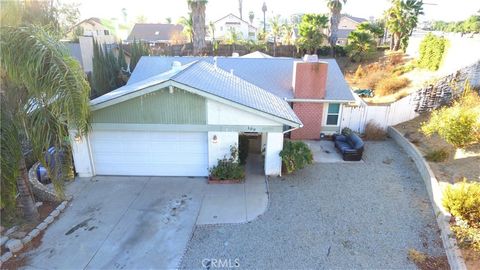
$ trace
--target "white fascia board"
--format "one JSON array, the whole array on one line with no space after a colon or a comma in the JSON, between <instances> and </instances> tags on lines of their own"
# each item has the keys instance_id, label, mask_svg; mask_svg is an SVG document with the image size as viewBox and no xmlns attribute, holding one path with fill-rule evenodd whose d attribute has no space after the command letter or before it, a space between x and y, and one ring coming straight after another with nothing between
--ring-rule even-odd
<instances>
[{"instance_id":1,"label":"white fascia board","mask_svg":"<svg viewBox=\"0 0 480 270\"><path fill-rule=\"evenodd\" d=\"M288 102L307 103L353 103L356 101L354 100L336 100L318 99L306 99L298 98L300 99L292 98L286 98L284 99Z\"/></svg>"}]
</instances>

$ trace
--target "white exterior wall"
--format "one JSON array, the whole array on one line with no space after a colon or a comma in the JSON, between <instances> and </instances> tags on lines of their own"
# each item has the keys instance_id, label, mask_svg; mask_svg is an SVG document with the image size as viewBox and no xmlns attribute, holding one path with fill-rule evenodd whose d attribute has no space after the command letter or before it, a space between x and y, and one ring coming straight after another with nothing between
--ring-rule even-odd
<instances>
[{"instance_id":1,"label":"white exterior wall","mask_svg":"<svg viewBox=\"0 0 480 270\"><path fill-rule=\"evenodd\" d=\"M230 33L230 28L234 28L237 33L241 33L243 41L250 39L255 40L256 38L256 32L254 27L249 25L248 23L235 16L231 14L227 16L214 23L215 27L215 39L220 40L224 39L228 37ZM249 31L254 32L255 34L253 37L249 37Z\"/></svg>"},{"instance_id":2,"label":"white exterior wall","mask_svg":"<svg viewBox=\"0 0 480 270\"><path fill-rule=\"evenodd\" d=\"M212 100L207 100L207 119L208 124L213 125L259 125L278 126L282 126L282 124L265 118L252 113L247 112Z\"/></svg>"},{"instance_id":3,"label":"white exterior wall","mask_svg":"<svg viewBox=\"0 0 480 270\"><path fill-rule=\"evenodd\" d=\"M89 142L88 135L80 138L75 138L77 131L75 130L70 130L69 132L71 140L73 158L76 171L80 177L90 177L94 175L91 160Z\"/></svg>"},{"instance_id":4,"label":"white exterior wall","mask_svg":"<svg viewBox=\"0 0 480 270\"><path fill-rule=\"evenodd\" d=\"M266 134L267 139L266 140L265 163L265 175L281 175L282 162L281 161L280 152L283 148L283 139L284 141L283 133L279 132L270 132Z\"/></svg>"},{"instance_id":5,"label":"white exterior wall","mask_svg":"<svg viewBox=\"0 0 480 270\"><path fill-rule=\"evenodd\" d=\"M212 131L214 132L208 132L208 164L209 168L210 168L218 164L218 159L221 159L225 157L230 158L230 147L234 145L238 145L238 132L218 132ZM218 136L216 142L213 141L214 136Z\"/></svg>"}]
</instances>

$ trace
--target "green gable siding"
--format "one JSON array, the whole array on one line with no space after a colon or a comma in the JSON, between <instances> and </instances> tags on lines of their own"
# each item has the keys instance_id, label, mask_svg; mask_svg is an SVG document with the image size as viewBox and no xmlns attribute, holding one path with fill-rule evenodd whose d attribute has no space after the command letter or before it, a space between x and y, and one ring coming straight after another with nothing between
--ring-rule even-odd
<instances>
[{"instance_id":1,"label":"green gable siding","mask_svg":"<svg viewBox=\"0 0 480 270\"><path fill-rule=\"evenodd\" d=\"M171 94L167 88L128 100L122 102L111 106L100 109L93 112L93 123L113 123L136 124L206 124L206 103L205 98L177 88Z\"/></svg>"}]
</instances>

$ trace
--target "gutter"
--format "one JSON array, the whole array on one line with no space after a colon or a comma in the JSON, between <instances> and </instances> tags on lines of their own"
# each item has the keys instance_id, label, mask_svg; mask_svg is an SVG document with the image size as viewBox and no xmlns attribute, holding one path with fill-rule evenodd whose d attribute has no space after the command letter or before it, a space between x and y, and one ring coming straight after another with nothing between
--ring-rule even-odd
<instances>
[{"instance_id":1,"label":"gutter","mask_svg":"<svg viewBox=\"0 0 480 270\"><path fill-rule=\"evenodd\" d=\"M302 124L298 127L294 127L285 131L281 132L284 134L288 132L291 132L292 131L303 127L303 124Z\"/></svg>"},{"instance_id":2,"label":"gutter","mask_svg":"<svg viewBox=\"0 0 480 270\"><path fill-rule=\"evenodd\" d=\"M334 100L318 99L314 99L296 98L284 98L284 100L288 102L307 103L354 103L355 101L356 100L350 101L352 100Z\"/></svg>"}]
</instances>

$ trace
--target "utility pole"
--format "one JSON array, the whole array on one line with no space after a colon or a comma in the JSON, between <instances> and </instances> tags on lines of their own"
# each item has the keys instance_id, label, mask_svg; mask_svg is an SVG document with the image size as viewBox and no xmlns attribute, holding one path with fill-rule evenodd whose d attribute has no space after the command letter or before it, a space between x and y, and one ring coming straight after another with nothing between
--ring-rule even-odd
<instances>
[{"instance_id":1,"label":"utility pole","mask_svg":"<svg viewBox=\"0 0 480 270\"><path fill-rule=\"evenodd\" d=\"M244 20L243 19L243 15L242 17L243 10L243 6L242 4L243 0L238 0L239 2L239 11L240 19Z\"/></svg>"},{"instance_id":2,"label":"utility pole","mask_svg":"<svg viewBox=\"0 0 480 270\"><path fill-rule=\"evenodd\" d=\"M266 15L267 7L265 2L264 1L262 8L263 15L264 19L263 21L264 25L264 33L266 33Z\"/></svg>"}]
</instances>

